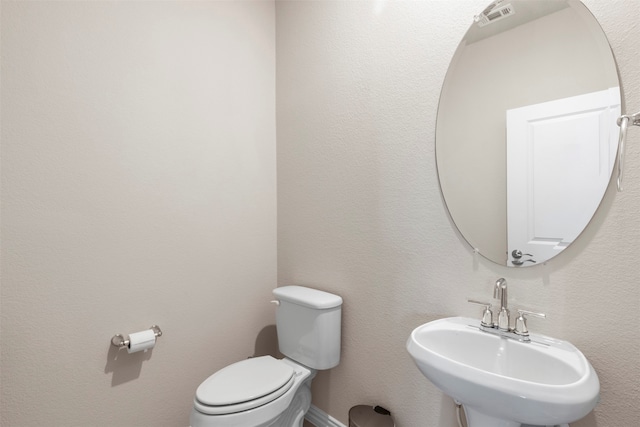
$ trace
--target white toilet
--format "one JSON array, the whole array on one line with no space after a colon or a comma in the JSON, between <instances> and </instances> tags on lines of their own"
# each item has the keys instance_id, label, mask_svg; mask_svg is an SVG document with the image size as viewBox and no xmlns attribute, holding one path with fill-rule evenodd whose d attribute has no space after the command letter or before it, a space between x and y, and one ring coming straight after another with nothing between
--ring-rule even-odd
<instances>
[{"instance_id":1,"label":"white toilet","mask_svg":"<svg viewBox=\"0 0 640 427\"><path fill-rule=\"evenodd\" d=\"M276 298L276 325L280 350L286 357L281 360L268 356L246 359L227 366L207 378L197 389L190 418L191 427L301 427L311 402L310 384L317 371L336 367L340 361L342 297L302 286L287 286L274 289L273 293Z\"/></svg>"}]
</instances>

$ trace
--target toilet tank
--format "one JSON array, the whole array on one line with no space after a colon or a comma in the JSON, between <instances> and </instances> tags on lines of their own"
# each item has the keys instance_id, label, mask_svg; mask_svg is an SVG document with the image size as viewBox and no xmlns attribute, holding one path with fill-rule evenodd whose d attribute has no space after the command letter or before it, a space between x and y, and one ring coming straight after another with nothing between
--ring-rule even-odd
<instances>
[{"instance_id":1,"label":"toilet tank","mask_svg":"<svg viewBox=\"0 0 640 427\"><path fill-rule=\"evenodd\" d=\"M341 315L342 297L333 294L318 290L301 286L287 286L274 289L273 293L279 303L276 310L276 323L280 353L310 368L322 370L336 367L340 360L341 338Z\"/></svg>"}]
</instances>

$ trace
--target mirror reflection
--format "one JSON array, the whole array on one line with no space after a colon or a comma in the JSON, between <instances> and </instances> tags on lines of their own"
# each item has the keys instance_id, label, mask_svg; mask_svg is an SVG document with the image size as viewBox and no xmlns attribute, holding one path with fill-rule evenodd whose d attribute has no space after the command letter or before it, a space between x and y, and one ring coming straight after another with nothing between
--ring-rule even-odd
<instances>
[{"instance_id":1,"label":"mirror reflection","mask_svg":"<svg viewBox=\"0 0 640 427\"><path fill-rule=\"evenodd\" d=\"M516 267L536 265L552 258L573 242L588 224L600 203L608 185L615 161L618 132L615 122L620 113L620 91L616 65L608 41L598 23L585 6L577 0L505 0L493 3L476 17L455 53L444 81L438 112L436 135L436 159L441 190L450 215L464 238L485 257L499 264Z\"/></svg>"}]
</instances>

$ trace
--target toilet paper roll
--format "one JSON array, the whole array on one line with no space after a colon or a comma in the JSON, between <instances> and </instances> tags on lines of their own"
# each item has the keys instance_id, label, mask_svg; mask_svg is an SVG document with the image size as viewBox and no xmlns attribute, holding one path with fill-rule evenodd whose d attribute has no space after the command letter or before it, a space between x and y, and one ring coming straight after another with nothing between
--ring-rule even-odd
<instances>
[{"instance_id":1,"label":"toilet paper roll","mask_svg":"<svg viewBox=\"0 0 640 427\"><path fill-rule=\"evenodd\" d=\"M132 353L141 351L145 351L154 347L156 342L156 338L155 334L153 330L149 329L144 331L133 333L129 335L129 344L127 348L128 353Z\"/></svg>"}]
</instances>

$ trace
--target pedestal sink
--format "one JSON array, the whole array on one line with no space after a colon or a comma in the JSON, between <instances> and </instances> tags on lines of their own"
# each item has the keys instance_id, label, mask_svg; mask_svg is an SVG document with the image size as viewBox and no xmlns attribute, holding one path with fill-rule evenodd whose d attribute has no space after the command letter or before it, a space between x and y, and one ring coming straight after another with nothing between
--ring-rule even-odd
<instances>
[{"instance_id":1,"label":"pedestal sink","mask_svg":"<svg viewBox=\"0 0 640 427\"><path fill-rule=\"evenodd\" d=\"M599 397L599 380L590 363L578 349L568 342L532 333L530 337L531 342L522 342L481 331L479 320L459 317L441 319L424 324L413 330L407 342L407 349L422 373L443 392L463 404L469 427L519 427L523 424L543 426L573 422L587 415L597 404Z\"/></svg>"}]
</instances>

